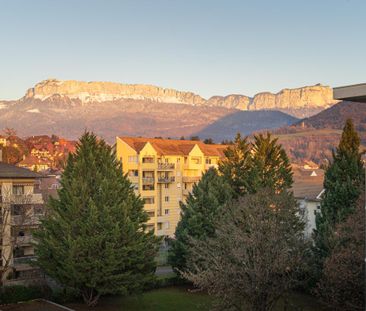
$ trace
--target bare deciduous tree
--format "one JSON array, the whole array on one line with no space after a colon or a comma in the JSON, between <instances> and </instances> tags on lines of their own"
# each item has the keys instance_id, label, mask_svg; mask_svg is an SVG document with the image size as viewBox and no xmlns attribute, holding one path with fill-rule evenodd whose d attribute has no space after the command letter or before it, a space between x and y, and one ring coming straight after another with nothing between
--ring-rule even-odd
<instances>
[{"instance_id":1,"label":"bare deciduous tree","mask_svg":"<svg viewBox=\"0 0 366 311\"><path fill-rule=\"evenodd\" d=\"M331 306L335 310L365 310L365 264L364 260L365 252L365 211L364 213L365 200L364 193L362 193L358 202L355 212L350 215L346 220L338 225L330 238L332 250L330 256L326 259L322 277L317 287L316 292L324 302Z\"/></svg>"},{"instance_id":2,"label":"bare deciduous tree","mask_svg":"<svg viewBox=\"0 0 366 311\"><path fill-rule=\"evenodd\" d=\"M297 276L302 264L302 260L307 244L303 239L304 222L299 218L299 210L293 196L287 193L275 194L269 190L260 190L257 194L247 195L228 207L217 224L216 237L201 241L193 241L194 247L189 260L192 267L191 271L181 274L187 279L216 298L215 307L219 310L250 310L263 311L272 310L279 298L297 283Z\"/></svg>"}]
</instances>

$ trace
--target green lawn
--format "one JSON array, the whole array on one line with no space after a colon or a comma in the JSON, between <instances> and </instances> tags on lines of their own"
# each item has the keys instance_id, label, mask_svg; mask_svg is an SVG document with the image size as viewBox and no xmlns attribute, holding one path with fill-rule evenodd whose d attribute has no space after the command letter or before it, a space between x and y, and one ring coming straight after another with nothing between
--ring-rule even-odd
<instances>
[{"instance_id":1,"label":"green lawn","mask_svg":"<svg viewBox=\"0 0 366 311\"><path fill-rule=\"evenodd\" d=\"M68 306L78 311L89 310L102 311L100 310L111 311L121 311L168 311L172 310L176 311L185 310L189 311L202 310L209 310L211 298L202 293L192 293L183 287L172 287L170 288L166 288L154 290L144 293L143 295L123 298L119 297L108 297L101 300L97 307L89 309L81 304L69 304ZM292 306L288 310L315 311L323 311L320 305L311 297L300 294L291 294L291 302ZM283 305L280 301L278 308L277 306L276 311L283 311ZM298 307L299 309L294 309L294 306Z\"/></svg>"}]
</instances>

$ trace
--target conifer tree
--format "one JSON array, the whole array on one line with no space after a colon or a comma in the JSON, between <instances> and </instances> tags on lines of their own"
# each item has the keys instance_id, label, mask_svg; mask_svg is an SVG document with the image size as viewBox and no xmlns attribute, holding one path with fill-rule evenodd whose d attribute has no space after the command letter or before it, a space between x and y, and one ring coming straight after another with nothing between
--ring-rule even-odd
<instances>
[{"instance_id":1,"label":"conifer tree","mask_svg":"<svg viewBox=\"0 0 366 311\"><path fill-rule=\"evenodd\" d=\"M147 232L145 223L148 217L143 208L143 201L135 195L130 183L122 171L121 163L117 161L115 154L109 146L102 140L98 140L94 134L85 133L81 138L77 147L76 153L69 156L61 182L62 188L58 191L59 199L50 199L49 208L49 215L43 220L39 230L35 235L38 240L36 247L36 253L38 257L38 263L48 275L64 286L73 288L79 291L86 303L91 306L95 305L102 294L125 294L139 290L154 277L155 265L154 259L157 253L158 241L152 232Z\"/></svg>"},{"instance_id":2,"label":"conifer tree","mask_svg":"<svg viewBox=\"0 0 366 311\"><path fill-rule=\"evenodd\" d=\"M249 184L250 192L255 193L260 188L269 188L279 192L290 189L293 182L291 165L285 151L279 143L277 138L272 139L271 134L267 132L265 136L262 134L255 135L252 145L251 154L252 159L251 163L252 179Z\"/></svg>"},{"instance_id":3,"label":"conifer tree","mask_svg":"<svg viewBox=\"0 0 366 311\"><path fill-rule=\"evenodd\" d=\"M241 196L245 194L257 192L261 188L270 188L277 192L290 189L293 183L291 167L290 163L285 151L276 138L272 139L270 132L264 136L263 134L255 135L253 143L248 143L247 138L241 138L240 134L237 134L234 144L230 146L224 151L225 157L221 162L219 166L220 172L229 183L237 196Z\"/></svg>"},{"instance_id":4,"label":"conifer tree","mask_svg":"<svg viewBox=\"0 0 366 311\"><path fill-rule=\"evenodd\" d=\"M227 148L224 152L225 158L220 162L219 167L219 171L232 188L236 196L240 196L248 193L250 176L249 178L251 164L250 147L247 137L242 138L239 132L235 138L234 143Z\"/></svg>"},{"instance_id":5,"label":"conifer tree","mask_svg":"<svg viewBox=\"0 0 366 311\"><path fill-rule=\"evenodd\" d=\"M169 262L176 271L185 271L187 268L187 256L189 256L192 239L197 240L203 240L208 237L212 237L215 231L214 224L222 208L232 199L233 195L230 185L226 183L222 177L218 175L214 168L210 168L202 177L198 184L193 185L193 191L189 195L186 203L181 205L181 219L177 226L175 234L176 239L172 243L169 255Z\"/></svg>"},{"instance_id":6,"label":"conifer tree","mask_svg":"<svg viewBox=\"0 0 366 311\"><path fill-rule=\"evenodd\" d=\"M314 235L315 241L315 249L316 255L321 266L324 259L328 256L330 251L329 244L329 237L335 226L337 224L345 220L347 216L351 214L360 195L364 182L364 173L363 164L361 158L361 154L359 150L360 146L360 138L354 127L352 120L348 119L345 124L339 145L333 153L333 161L327 169L325 174L324 185L325 190L321 204L321 212L316 215L316 230Z\"/></svg>"}]
</instances>

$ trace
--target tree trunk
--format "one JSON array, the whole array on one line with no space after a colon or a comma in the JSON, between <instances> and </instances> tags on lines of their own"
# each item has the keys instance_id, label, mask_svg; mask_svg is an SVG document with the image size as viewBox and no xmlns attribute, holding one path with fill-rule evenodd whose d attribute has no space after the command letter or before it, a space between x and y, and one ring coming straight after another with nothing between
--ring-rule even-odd
<instances>
[{"instance_id":1,"label":"tree trunk","mask_svg":"<svg viewBox=\"0 0 366 311\"><path fill-rule=\"evenodd\" d=\"M89 307L93 307L97 305L98 302L100 297L100 293L99 293L95 290L93 288L89 288L82 291L82 296L84 301Z\"/></svg>"}]
</instances>

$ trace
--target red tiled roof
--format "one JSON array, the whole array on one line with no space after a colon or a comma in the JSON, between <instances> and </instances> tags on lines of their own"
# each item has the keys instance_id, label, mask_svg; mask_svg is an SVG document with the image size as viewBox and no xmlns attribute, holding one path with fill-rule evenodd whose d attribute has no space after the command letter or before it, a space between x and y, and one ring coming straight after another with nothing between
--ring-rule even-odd
<instances>
[{"instance_id":1,"label":"red tiled roof","mask_svg":"<svg viewBox=\"0 0 366 311\"><path fill-rule=\"evenodd\" d=\"M228 147L225 145L218 145L214 144L210 145L207 145L200 141L186 140L159 139L157 138L130 137L118 137L122 140L138 153L143 149L145 145L149 142L157 152L160 155L181 155L186 156L191 152L196 144L206 156L215 156L222 157L223 155L223 151Z\"/></svg>"}]
</instances>

